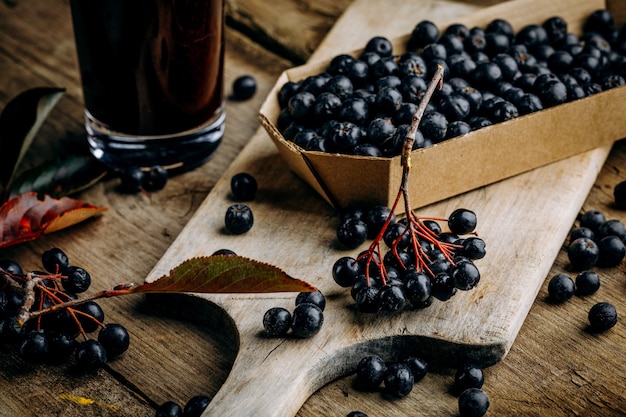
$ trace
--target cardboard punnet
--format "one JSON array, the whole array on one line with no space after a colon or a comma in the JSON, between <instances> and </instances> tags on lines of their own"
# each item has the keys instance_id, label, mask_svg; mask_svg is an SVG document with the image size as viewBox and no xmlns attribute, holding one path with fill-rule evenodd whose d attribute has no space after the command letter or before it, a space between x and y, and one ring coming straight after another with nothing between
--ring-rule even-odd
<instances>
[{"instance_id":1,"label":"cardboard punnet","mask_svg":"<svg viewBox=\"0 0 626 417\"><path fill-rule=\"evenodd\" d=\"M626 85L481 129L413 152L409 188L413 208L421 207L495 182L626 137L626 120L624 116L626 99ZM288 81L299 81L310 75L324 72L331 59L288 69L282 74L260 110L259 119L291 169L308 183L333 206L342 207L362 203L392 205L398 192L402 175L400 156L392 158L380 158L307 151L284 139L275 126L280 111L277 95L282 85ZM514 0L490 7L451 22L436 22L441 29L452 23L460 22L469 27L484 27L495 18L503 18L509 21L516 31L528 24L541 24L550 17L561 16L567 21L569 32L579 33L586 18L595 10L607 8L613 12L617 25L626 21L626 0L564 0L557 2L546 2L542 0ZM395 54L403 53L409 34L392 40ZM358 57L361 51L346 52Z\"/></svg>"}]
</instances>

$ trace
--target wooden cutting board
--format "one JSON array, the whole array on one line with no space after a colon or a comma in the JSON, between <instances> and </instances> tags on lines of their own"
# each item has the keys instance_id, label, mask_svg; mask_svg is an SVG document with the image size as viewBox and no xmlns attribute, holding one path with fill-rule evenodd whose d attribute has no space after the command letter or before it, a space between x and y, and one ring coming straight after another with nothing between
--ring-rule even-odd
<instances>
[{"instance_id":1,"label":"wooden cutting board","mask_svg":"<svg viewBox=\"0 0 626 417\"><path fill-rule=\"evenodd\" d=\"M361 249L343 251L335 248L335 233L338 219L333 209L307 185L288 169L265 132L260 129L225 173L194 216L147 278L152 282L189 257L208 255L221 248L230 248L240 255L268 262L319 287L327 299L324 327L311 339L271 339L263 336L262 316L269 307L280 306L293 310L295 294L161 296L155 299L167 309L205 323L223 327L239 343L239 352L229 376L203 415L247 417L293 416L313 392L333 379L352 372L363 355L375 353L390 361L408 355L424 356L434 367L455 367L461 360L471 359L485 366L493 365L506 356L610 150L609 146L579 155L418 210L418 214L445 217L458 207L470 208L478 215L478 233L487 243L487 257L477 262L482 274L480 285L472 291L458 293L448 302L437 302L423 310L409 310L393 315L358 314L347 290L336 285L331 276L332 265L340 256L357 254ZM319 59L361 47L370 36L381 35L393 37L410 31L417 22L426 18L443 23L474 10L476 6L438 1L358 0L345 13L311 59ZM259 190L256 200L249 203L255 217L254 228L244 235L232 236L223 232L224 213L230 204L230 177L245 170L257 178Z\"/></svg>"}]
</instances>

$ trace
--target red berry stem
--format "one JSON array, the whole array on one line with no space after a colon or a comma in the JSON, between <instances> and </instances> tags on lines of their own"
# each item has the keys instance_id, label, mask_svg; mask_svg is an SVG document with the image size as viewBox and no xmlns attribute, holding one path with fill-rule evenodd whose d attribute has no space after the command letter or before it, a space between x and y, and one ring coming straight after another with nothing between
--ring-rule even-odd
<instances>
[{"instance_id":1,"label":"red berry stem","mask_svg":"<svg viewBox=\"0 0 626 417\"><path fill-rule=\"evenodd\" d=\"M381 247L384 235L390 224L401 199L404 199L405 212L407 216L407 230L393 241L391 247L392 254L401 265L401 259L398 253L398 244L403 237L405 233L409 233L416 260L416 269L430 271L427 264L428 256L423 250L419 242L418 238L424 239L435 245L452 264L451 252L458 245L447 244L439 241L434 233L422 223L428 218L419 218L413 211L410 202L408 187L411 165L411 153L418 127L430 100L436 89L442 89L444 70L442 66L438 66L421 102L412 118L412 123L404 140L401 161L403 170L400 188L393 204L390 209L390 213L380 231L364 254L358 257L357 260L365 259L365 268L366 284L370 286L370 266L373 261L380 272L382 284L385 285L388 277L387 272L383 264L383 257Z\"/></svg>"}]
</instances>

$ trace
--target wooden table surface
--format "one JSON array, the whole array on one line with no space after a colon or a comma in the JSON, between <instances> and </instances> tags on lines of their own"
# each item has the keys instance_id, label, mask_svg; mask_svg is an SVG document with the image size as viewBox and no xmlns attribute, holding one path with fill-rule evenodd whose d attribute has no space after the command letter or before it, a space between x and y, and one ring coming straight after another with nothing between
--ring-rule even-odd
<instances>
[{"instance_id":1,"label":"wooden table surface","mask_svg":"<svg viewBox=\"0 0 626 417\"><path fill-rule=\"evenodd\" d=\"M237 75L254 74L260 89L249 102L228 102L227 133L223 143L210 162L191 172L172 178L164 190L148 195L121 195L115 191L116 180L101 182L77 196L85 201L109 207L109 211L99 218L29 243L0 250L0 258L13 258L29 269L40 269L40 254L54 245L67 251L73 264L84 266L92 273L94 289L104 289L121 282L140 282L146 277L232 161L259 127L256 117L260 105L282 70L306 61L341 14L352 2L348 0L314 2L227 0L228 20L226 75L227 88ZM0 416L152 416L157 405L169 399L183 404L196 394L213 396L227 377L239 347L220 329L159 313L139 295L101 301L109 322L123 323L132 336L131 349L94 375L75 375L68 366L33 365L25 363L6 346L0 346ZM485 389L491 400L489 415L508 416L605 416L626 415L626 328L623 321L606 333L592 335L584 330L588 310L597 301L611 301L620 312L626 312L626 269L622 266L598 271L603 286L595 295L556 306L546 302L546 281L509 353L503 361L485 370ZM39 164L65 151L85 146L82 124L82 103L67 0L30 1L0 1L0 107L22 90L40 85L65 87L67 92L55 108L28 153L23 168ZM353 387L353 376L346 376L320 389L303 405L297 416L344 416L356 408L373 416L436 415L456 415L456 398L448 393L454 370L428 374L403 400L390 401L378 394L360 392ZM613 208L613 186L625 178L626 148L618 141L581 210L599 209L609 217L626 221L626 213ZM549 275L567 271L566 251L561 251ZM477 0L471 3L450 3L449 8L479 8L495 2Z\"/></svg>"}]
</instances>

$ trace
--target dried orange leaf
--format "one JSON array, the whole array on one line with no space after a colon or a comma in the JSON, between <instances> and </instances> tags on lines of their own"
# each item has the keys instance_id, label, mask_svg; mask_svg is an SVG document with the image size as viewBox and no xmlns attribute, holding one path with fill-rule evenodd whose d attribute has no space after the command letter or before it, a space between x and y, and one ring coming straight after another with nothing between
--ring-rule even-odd
<instances>
[{"instance_id":1,"label":"dried orange leaf","mask_svg":"<svg viewBox=\"0 0 626 417\"><path fill-rule=\"evenodd\" d=\"M259 293L282 292L311 292L317 289L305 281L291 277L280 269L272 265L240 256L226 255L215 255L213 256L192 258L185 261L170 271L170 273L150 283L146 283L134 288L132 292L146 293L183 292L214 293Z\"/></svg>"},{"instance_id":2,"label":"dried orange leaf","mask_svg":"<svg viewBox=\"0 0 626 417\"><path fill-rule=\"evenodd\" d=\"M0 207L0 248L6 247L41 237L44 233L50 233L73 225L107 210L107 208L95 206L76 199L66 197L55 199L47 195L40 198L36 192L22 194L10 199Z\"/></svg>"}]
</instances>

